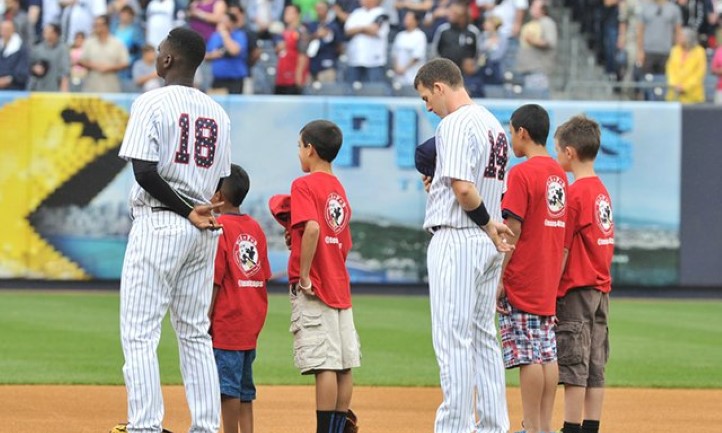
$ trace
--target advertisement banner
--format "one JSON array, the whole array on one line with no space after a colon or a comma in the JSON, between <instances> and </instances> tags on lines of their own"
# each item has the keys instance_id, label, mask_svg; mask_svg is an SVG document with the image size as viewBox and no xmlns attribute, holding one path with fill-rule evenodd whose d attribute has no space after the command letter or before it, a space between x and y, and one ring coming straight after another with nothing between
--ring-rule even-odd
<instances>
[{"instance_id":1,"label":"advertisement banner","mask_svg":"<svg viewBox=\"0 0 722 433\"><path fill-rule=\"evenodd\" d=\"M0 278L69 279L119 279L130 223L126 200L133 181L131 168L117 156L133 95L92 96L10 93L0 96L0 123L9 134L3 143L0 176L0 202L5 210L0 216L2 234L0 253ZM302 175L297 154L298 131L307 122L321 117L338 123L344 134L344 144L333 168L345 187L355 217L351 224L354 244L348 263L353 282L394 284L423 283L426 277L425 252L429 237L422 229L426 196L414 163L414 147L433 135L439 118L425 111L422 100L411 98L248 97L217 97L231 117L233 142L232 159L248 171L252 187L241 210L258 219L267 234L273 271L282 275L288 255L280 228L268 211L267 200L273 194L288 193L293 179ZM586 114L602 125L602 146L596 166L613 199L613 216L617 229L614 275L616 284L671 285L678 281L681 115L680 107L676 104L548 102L544 103L553 123L547 147L553 153L553 133L556 126L576 114ZM520 101L480 100L505 126Z\"/></svg>"}]
</instances>

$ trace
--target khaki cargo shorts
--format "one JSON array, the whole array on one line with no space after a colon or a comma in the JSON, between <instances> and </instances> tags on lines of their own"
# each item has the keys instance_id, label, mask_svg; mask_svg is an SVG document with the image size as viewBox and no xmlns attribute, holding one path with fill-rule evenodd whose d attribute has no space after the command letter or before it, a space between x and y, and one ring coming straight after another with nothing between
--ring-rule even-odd
<instances>
[{"instance_id":1,"label":"khaki cargo shorts","mask_svg":"<svg viewBox=\"0 0 722 433\"><path fill-rule=\"evenodd\" d=\"M294 365L304 374L310 374L320 370L345 370L360 366L361 355L359 338L354 325L352 309L337 309L328 306L314 296L307 295L301 291L291 287L289 295L292 309L290 331L293 335L293 345Z\"/></svg>"}]
</instances>

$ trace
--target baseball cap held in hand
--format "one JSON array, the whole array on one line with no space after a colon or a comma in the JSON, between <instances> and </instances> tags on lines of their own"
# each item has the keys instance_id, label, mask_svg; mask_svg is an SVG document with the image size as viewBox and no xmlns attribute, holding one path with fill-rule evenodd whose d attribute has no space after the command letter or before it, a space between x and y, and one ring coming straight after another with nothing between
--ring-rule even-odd
<instances>
[{"instance_id":1,"label":"baseball cap held in hand","mask_svg":"<svg viewBox=\"0 0 722 433\"><path fill-rule=\"evenodd\" d=\"M415 165L417 170L422 174L426 176L433 177L435 171L436 161L436 148L435 137L432 137L416 147L415 152Z\"/></svg>"},{"instance_id":2,"label":"baseball cap held in hand","mask_svg":"<svg viewBox=\"0 0 722 433\"><path fill-rule=\"evenodd\" d=\"M291 223L291 197L287 194L276 194L269 198L269 208L272 215L286 230L290 229Z\"/></svg>"}]
</instances>

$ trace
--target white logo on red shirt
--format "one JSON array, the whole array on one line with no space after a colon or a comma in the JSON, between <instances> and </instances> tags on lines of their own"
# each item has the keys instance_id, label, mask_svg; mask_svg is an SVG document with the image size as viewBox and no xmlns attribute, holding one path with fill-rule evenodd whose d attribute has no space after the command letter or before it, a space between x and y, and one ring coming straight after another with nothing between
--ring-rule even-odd
<instances>
[{"instance_id":1,"label":"white logo on red shirt","mask_svg":"<svg viewBox=\"0 0 722 433\"><path fill-rule=\"evenodd\" d=\"M328 225L334 233L338 233L343 230L347 222L347 205L345 200L339 195L335 193L331 193L328 198L326 203L325 218Z\"/></svg>"},{"instance_id":2,"label":"white logo on red shirt","mask_svg":"<svg viewBox=\"0 0 722 433\"><path fill-rule=\"evenodd\" d=\"M564 180L557 176L550 176L547 181L547 205L550 216L555 217L560 217L564 214L565 210L566 197L565 194L565 184Z\"/></svg>"},{"instance_id":3,"label":"white logo on red shirt","mask_svg":"<svg viewBox=\"0 0 722 433\"><path fill-rule=\"evenodd\" d=\"M260 268L259 256L256 239L252 236L247 234L241 234L236 241L233 248L233 257L235 262L244 273L249 277L256 273Z\"/></svg>"},{"instance_id":4,"label":"white logo on red shirt","mask_svg":"<svg viewBox=\"0 0 722 433\"><path fill-rule=\"evenodd\" d=\"M613 227L613 218L611 206L609 199L605 194L601 194L596 198L595 205L595 219L602 232L605 234L609 234Z\"/></svg>"}]
</instances>

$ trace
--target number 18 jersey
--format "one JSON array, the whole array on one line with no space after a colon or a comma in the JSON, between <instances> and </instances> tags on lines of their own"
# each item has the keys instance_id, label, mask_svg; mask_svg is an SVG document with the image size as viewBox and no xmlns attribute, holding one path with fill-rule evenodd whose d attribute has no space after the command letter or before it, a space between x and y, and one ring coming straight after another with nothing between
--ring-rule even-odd
<instances>
[{"instance_id":1,"label":"number 18 jersey","mask_svg":"<svg viewBox=\"0 0 722 433\"><path fill-rule=\"evenodd\" d=\"M508 143L506 134L498 120L484 107L473 104L461 107L441 120L436 131L437 158L435 171L429 192L424 223L424 228L429 229L436 226L444 226L458 228L476 227L475 223L470 219L458 203L451 185L453 179L471 182L475 185L491 218L496 221L501 221L501 197L505 189L505 180L508 157Z\"/></svg>"},{"instance_id":2,"label":"number 18 jersey","mask_svg":"<svg viewBox=\"0 0 722 433\"><path fill-rule=\"evenodd\" d=\"M218 185L219 179L230 174L230 121L227 114L219 104L201 91L187 86L171 85L142 94L133 103L119 156L127 160L136 159L158 163L158 173L189 205L208 204ZM131 207L146 206L152 207L164 205L135 182L131 190L129 199Z\"/></svg>"}]
</instances>

